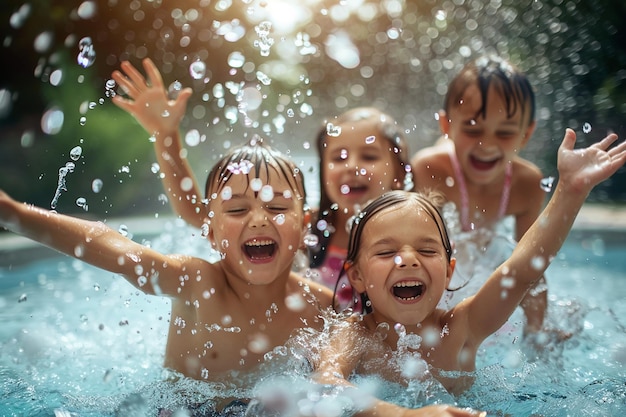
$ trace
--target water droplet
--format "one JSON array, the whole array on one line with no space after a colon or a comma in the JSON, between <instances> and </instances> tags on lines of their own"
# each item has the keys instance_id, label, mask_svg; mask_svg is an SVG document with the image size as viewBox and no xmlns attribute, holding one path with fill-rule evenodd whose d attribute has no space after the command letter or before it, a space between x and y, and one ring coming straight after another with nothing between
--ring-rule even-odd
<instances>
[{"instance_id":1,"label":"water droplet","mask_svg":"<svg viewBox=\"0 0 626 417\"><path fill-rule=\"evenodd\" d=\"M514 279L510 277L503 277L500 283L502 288L513 288L515 285L515 279Z\"/></svg>"},{"instance_id":2,"label":"water droplet","mask_svg":"<svg viewBox=\"0 0 626 417\"><path fill-rule=\"evenodd\" d=\"M84 68L90 67L94 62L96 58L96 53L92 41L90 37L83 37L79 42L79 52L77 57L77 61L80 66Z\"/></svg>"},{"instance_id":3,"label":"water droplet","mask_svg":"<svg viewBox=\"0 0 626 417\"><path fill-rule=\"evenodd\" d=\"M206 64L202 61L198 60L190 64L189 69L190 74L192 78L197 80L201 79L205 76L206 72Z\"/></svg>"},{"instance_id":4,"label":"water droplet","mask_svg":"<svg viewBox=\"0 0 626 417\"><path fill-rule=\"evenodd\" d=\"M95 2L93 1L85 1L80 4L80 5L77 10L77 14L80 18L85 20L90 19L94 17L97 11L97 7Z\"/></svg>"},{"instance_id":5,"label":"water droplet","mask_svg":"<svg viewBox=\"0 0 626 417\"><path fill-rule=\"evenodd\" d=\"M583 124L582 129L585 134L586 132L586 134L591 132L592 128L591 124L588 122L587 122Z\"/></svg>"},{"instance_id":6,"label":"water droplet","mask_svg":"<svg viewBox=\"0 0 626 417\"><path fill-rule=\"evenodd\" d=\"M168 90L168 95L169 99L174 100L177 98L183 88L181 83L178 81L174 81L169 85ZM169 116L169 111L168 114Z\"/></svg>"},{"instance_id":7,"label":"water droplet","mask_svg":"<svg viewBox=\"0 0 626 417\"><path fill-rule=\"evenodd\" d=\"M185 138L185 143L190 147L194 147L200 144L201 140L201 136L199 131L196 129L191 129L186 133Z\"/></svg>"},{"instance_id":8,"label":"water droplet","mask_svg":"<svg viewBox=\"0 0 626 417\"><path fill-rule=\"evenodd\" d=\"M375 142L376 138L376 137L372 135L373 136L369 136L365 138L365 143L367 144L371 144Z\"/></svg>"},{"instance_id":9,"label":"water droplet","mask_svg":"<svg viewBox=\"0 0 626 417\"><path fill-rule=\"evenodd\" d=\"M400 323L396 323L394 326L394 329L396 333L397 333L399 337L405 337L406 335L406 331L405 326Z\"/></svg>"},{"instance_id":10,"label":"water droplet","mask_svg":"<svg viewBox=\"0 0 626 417\"><path fill-rule=\"evenodd\" d=\"M263 185L261 179L257 178L255 178L250 181L250 186L252 190L253 191L257 192L260 191Z\"/></svg>"},{"instance_id":11,"label":"water droplet","mask_svg":"<svg viewBox=\"0 0 626 417\"><path fill-rule=\"evenodd\" d=\"M284 224L286 220L285 215L281 213L281 214L276 215L273 219L276 223L278 225L282 225Z\"/></svg>"},{"instance_id":12,"label":"water droplet","mask_svg":"<svg viewBox=\"0 0 626 417\"><path fill-rule=\"evenodd\" d=\"M318 245L319 241L319 237L313 234L308 234L304 236L303 243L308 247L314 247Z\"/></svg>"},{"instance_id":13,"label":"water droplet","mask_svg":"<svg viewBox=\"0 0 626 417\"><path fill-rule=\"evenodd\" d=\"M340 187L340 192L345 195L349 194L350 192L350 186L349 186L345 184Z\"/></svg>"},{"instance_id":14,"label":"water droplet","mask_svg":"<svg viewBox=\"0 0 626 417\"><path fill-rule=\"evenodd\" d=\"M256 74L257 80L262 84L266 86L269 86L271 83L272 79L266 74L260 71L257 71Z\"/></svg>"},{"instance_id":15,"label":"water droplet","mask_svg":"<svg viewBox=\"0 0 626 417\"><path fill-rule=\"evenodd\" d=\"M271 185L266 185L261 188L259 196L260 200L264 202L268 202L272 200L274 197L274 193L273 189Z\"/></svg>"},{"instance_id":16,"label":"water droplet","mask_svg":"<svg viewBox=\"0 0 626 417\"><path fill-rule=\"evenodd\" d=\"M88 211L88 207L86 199L83 197L79 197L78 199L77 197L76 204L77 206L82 208L84 211Z\"/></svg>"},{"instance_id":17,"label":"water droplet","mask_svg":"<svg viewBox=\"0 0 626 417\"><path fill-rule=\"evenodd\" d=\"M532 258L531 263L532 268L539 271L543 270L543 269L546 265L546 261L544 257L540 256L536 256Z\"/></svg>"},{"instance_id":18,"label":"water droplet","mask_svg":"<svg viewBox=\"0 0 626 417\"><path fill-rule=\"evenodd\" d=\"M551 176L544 178L540 181L540 187L543 191L547 192L551 192L552 190L555 178Z\"/></svg>"},{"instance_id":19,"label":"water droplet","mask_svg":"<svg viewBox=\"0 0 626 417\"><path fill-rule=\"evenodd\" d=\"M401 265L403 262L403 260L401 256L400 255L396 255L393 260L395 265Z\"/></svg>"},{"instance_id":20,"label":"water droplet","mask_svg":"<svg viewBox=\"0 0 626 417\"><path fill-rule=\"evenodd\" d=\"M327 123L326 130L326 132L327 136L332 137L338 137L341 133L341 127L339 126L335 126L331 123Z\"/></svg>"},{"instance_id":21,"label":"water droplet","mask_svg":"<svg viewBox=\"0 0 626 417\"><path fill-rule=\"evenodd\" d=\"M64 121L64 113L60 108L56 107L52 107L43 114L41 121L41 128L44 133L51 135L57 134L62 128Z\"/></svg>"},{"instance_id":22,"label":"water droplet","mask_svg":"<svg viewBox=\"0 0 626 417\"><path fill-rule=\"evenodd\" d=\"M227 186L225 186L222 191L220 195L222 199L222 200L226 201L231 199L232 197L232 191L231 187Z\"/></svg>"},{"instance_id":23,"label":"water droplet","mask_svg":"<svg viewBox=\"0 0 626 417\"><path fill-rule=\"evenodd\" d=\"M92 182L92 191L95 193L99 193L101 190L103 186L103 181L100 179L94 179Z\"/></svg>"},{"instance_id":24,"label":"water droplet","mask_svg":"<svg viewBox=\"0 0 626 417\"><path fill-rule=\"evenodd\" d=\"M228 64L233 68L241 68L245 62L245 57L241 52L235 51L230 54L228 58Z\"/></svg>"},{"instance_id":25,"label":"water droplet","mask_svg":"<svg viewBox=\"0 0 626 417\"><path fill-rule=\"evenodd\" d=\"M73 161L77 161L79 159L82 154L82 149L80 146L76 146L70 150L69 156Z\"/></svg>"},{"instance_id":26,"label":"water droplet","mask_svg":"<svg viewBox=\"0 0 626 417\"><path fill-rule=\"evenodd\" d=\"M180 182L181 190L187 192L193 189L194 184L192 179L189 177L184 177Z\"/></svg>"}]
</instances>

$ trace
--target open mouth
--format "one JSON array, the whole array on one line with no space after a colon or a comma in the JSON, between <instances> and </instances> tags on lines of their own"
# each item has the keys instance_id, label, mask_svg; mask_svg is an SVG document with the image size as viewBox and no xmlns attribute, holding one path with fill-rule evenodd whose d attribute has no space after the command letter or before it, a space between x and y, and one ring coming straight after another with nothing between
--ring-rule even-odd
<instances>
[{"instance_id":1,"label":"open mouth","mask_svg":"<svg viewBox=\"0 0 626 417\"><path fill-rule=\"evenodd\" d=\"M422 295L424 290L424 286L421 282L415 281L404 281L397 284L393 286L392 291L393 295L398 298L404 301L409 301L414 300L418 298Z\"/></svg>"},{"instance_id":2,"label":"open mouth","mask_svg":"<svg viewBox=\"0 0 626 417\"><path fill-rule=\"evenodd\" d=\"M479 159L473 156L470 156L470 161L473 167L478 170L488 170L493 168L500 160L500 158L493 159L491 160L487 160Z\"/></svg>"},{"instance_id":3,"label":"open mouth","mask_svg":"<svg viewBox=\"0 0 626 417\"><path fill-rule=\"evenodd\" d=\"M271 259L274 254L276 250L276 242L268 239L261 240L254 239L244 243L243 247L243 251L250 260L255 261L261 261Z\"/></svg>"},{"instance_id":4,"label":"open mouth","mask_svg":"<svg viewBox=\"0 0 626 417\"><path fill-rule=\"evenodd\" d=\"M366 185L349 185L345 184L347 185L342 186L342 192L347 195L362 194L366 193L368 190L368 186Z\"/></svg>"}]
</instances>

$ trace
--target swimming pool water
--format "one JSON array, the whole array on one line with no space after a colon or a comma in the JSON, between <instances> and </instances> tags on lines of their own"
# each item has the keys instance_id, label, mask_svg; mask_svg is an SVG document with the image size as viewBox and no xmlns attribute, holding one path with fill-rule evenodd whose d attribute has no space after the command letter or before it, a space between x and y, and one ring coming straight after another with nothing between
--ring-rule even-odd
<instances>
[{"instance_id":1,"label":"swimming pool water","mask_svg":"<svg viewBox=\"0 0 626 417\"><path fill-rule=\"evenodd\" d=\"M12 266L0 263L0 399L0 416L102 416L125 415L121 412L130 397L162 379L162 362L169 316L168 300L156 297L145 296L121 278L64 256L37 258ZM566 341L550 342L542 349L535 349L521 337L518 324L522 316L516 313L509 322L509 327L483 344L477 363L479 369L474 387L456 401L461 405L487 410L490 415L525 416L617 416L626 414L626 244L622 233L574 231L546 274L550 293L550 323L574 334ZM390 400L416 406L415 399L396 390ZM166 236L154 244L166 250L176 240Z\"/></svg>"}]
</instances>

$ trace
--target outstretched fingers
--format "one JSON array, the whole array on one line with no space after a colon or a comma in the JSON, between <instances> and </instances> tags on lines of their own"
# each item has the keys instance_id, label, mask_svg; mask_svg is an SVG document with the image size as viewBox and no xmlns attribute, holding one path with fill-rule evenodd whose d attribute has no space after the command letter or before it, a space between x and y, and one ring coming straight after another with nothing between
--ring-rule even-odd
<instances>
[{"instance_id":1,"label":"outstretched fingers","mask_svg":"<svg viewBox=\"0 0 626 417\"><path fill-rule=\"evenodd\" d=\"M146 58L142 61L145 70L148 77L149 83L153 86L162 89L164 88L164 85L162 77L158 69L154 63L150 58Z\"/></svg>"},{"instance_id":2,"label":"outstretched fingers","mask_svg":"<svg viewBox=\"0 0 626 417\"><path fill-rule=\"evenodd\" d=\"M129 61L125 61L121 63L121 68L126 76L139 91L149 87L149 82Z\"/></svg>"},{"instance_id":3,"label":"outstretched fingers","mask_svg":"<svg viewBox=\"0 0 626 417\"><path fill-rule=\"evenodd\" d=\"M573 129L567 128L565 134L564 138L560 146L561 149L572 150L573 150L575 145L576 139L576 134Z\"/></svg>"}]
</instances>

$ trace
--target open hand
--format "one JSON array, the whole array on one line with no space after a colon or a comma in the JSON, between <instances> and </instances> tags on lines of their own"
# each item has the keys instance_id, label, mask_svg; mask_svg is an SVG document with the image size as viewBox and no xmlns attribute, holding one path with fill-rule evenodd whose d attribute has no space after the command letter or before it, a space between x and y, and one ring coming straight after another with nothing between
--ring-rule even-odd
<instances>
[{"instance_id":1,"label":"open hand","mask_svg":"<svg viewBox=\"0 0 626 417\"><path fill-rule=\"evenodd\" d=\"M600 141L586 148L574 149L576 138L575 131L566 128L565 136L558 150L558 160L559 182L565 185L569 191L588 193L596 185L613 175L626 161L626 141L616 146L609 148L617 139L617 134L610 134Z\"/></svg>"},{"instance_id":2,"label":"open hand","mask_svg":"<svg viewBox=\"0 0 626 417\"><path fill-rule=\"evenodd\" d=\"M162 134L167 135L178 131L180 121L185 114L187 102L193 91L189 88L183 89L173 101L169 99L160 73L151 59L147 58L142 61L147 76L147 80L129 61L122 62L121 67L123 73L117 70L112 73L112 77L126 94L128 99L118 95L113 98L113 102L119 107L134 116L141 125L151 134Z\"/></svg>"}]
</instances>

